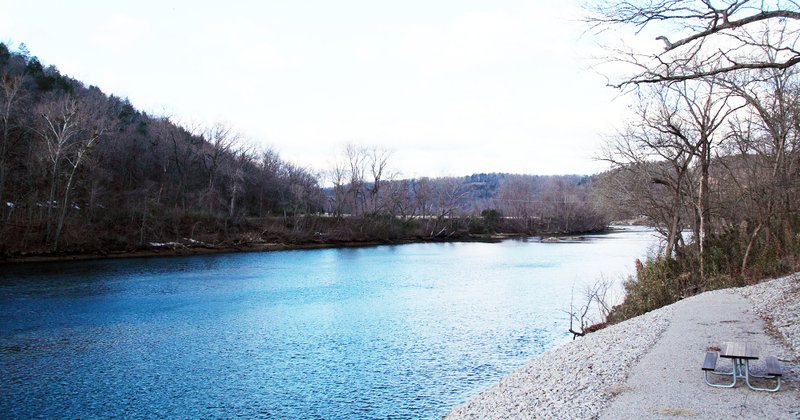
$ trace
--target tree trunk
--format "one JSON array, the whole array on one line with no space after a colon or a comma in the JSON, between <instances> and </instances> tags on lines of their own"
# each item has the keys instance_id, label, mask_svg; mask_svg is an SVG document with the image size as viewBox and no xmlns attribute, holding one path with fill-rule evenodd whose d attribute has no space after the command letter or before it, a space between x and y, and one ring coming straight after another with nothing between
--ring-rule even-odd
<instances>
[{"instance_id":1,"label":"tree trunk","mask_svg":"<svg viewBox=\"0 0 800 420\"><path fill-rule=\"evenodd\" d=\"M756 240L763 226L763 223L759 223L759 225L755 228L753 232L749 238L748 243L743 256L741 266L741 275L744 276L749 260L750 255Z\"/></svg>"},{"instance_id":2,"label":"tree trunk","mask_svg":"<svg viewBox=\"0 0 800 420\"><path fill-rule=\"evenodd\" d=\"M53 244L53 251L57 250L59 241L62 231L66 215L69 208L69 198L75 173L80 162L80 155L79 155L68 178L65 188L62 206L60 210L59 218Z\"/></svg>"},{"instance_id":3,"label":"tree trunk","mask_svg":"<svg viewBox=\"0 0 800 420\"><path fill-rule=\"evenodd\" d=\"M52 231L52 209L56 194L58 169L57 160L55 160L53 166L51 176L49 196L48 194L48 200L46 204L47 208L46 225L46 242L50 243Z\"/></svg>"},{"instance_id":4,"label":"tree trunk","mask_svg":"<svg viewBox=\"0 0 800 420\"><path fill-rule=\"evenodd\" d=\"M705 244L707 232L710 208L709 184L710 151L711 147L710 140L706 138L702 140L700 149L701 155L701 177L698 195L699 233L698 243L699 251L699 258L701 282L705 284L706 277Z\"/></svg>"}]
</instances>

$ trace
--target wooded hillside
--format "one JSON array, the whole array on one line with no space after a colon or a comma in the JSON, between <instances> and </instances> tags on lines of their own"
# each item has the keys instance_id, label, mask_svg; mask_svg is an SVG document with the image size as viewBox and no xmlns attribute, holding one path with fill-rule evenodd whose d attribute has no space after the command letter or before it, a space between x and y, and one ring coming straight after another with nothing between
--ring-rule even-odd
<instances>
[{"instance_id":1,"label":"wooded hillside","mask_svg":"<svg viewBox=\"0 0 800 420\"><path fill-rule=\"evenodd\" d=\"M608 221L593 209L589 178L574 176L542 177L500 174L480 174L461 178L403 179L391 168L390 151L346 145L333 168L307 168L285 161L273 149L254 147L224 123L203 127L179 125L168 117L149 115L134 108L126 99L104 94L101 90L61 74L55 66L45 66L22 46L15 52L0 43L0 202L2 206L0 255L53 253L87 253L142 249L169 243L188 245L235 246L268 242L297 243L463 238L471 233L489 233L501 229L524 233L584 231L602 229Z\"/></svg>"}]
</instances>

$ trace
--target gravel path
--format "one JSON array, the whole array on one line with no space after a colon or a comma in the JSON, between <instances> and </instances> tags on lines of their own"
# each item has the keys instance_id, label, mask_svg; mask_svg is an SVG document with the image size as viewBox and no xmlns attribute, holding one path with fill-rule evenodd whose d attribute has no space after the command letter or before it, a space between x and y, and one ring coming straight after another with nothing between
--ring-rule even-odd
<instances>
[{"instance_id":1,"label":"gravel path","mask_svg":"<svg viewBox=\"0 0 800 420\"><path fill-rule=\"evenodd\" d=\"M708 292L608 328L545 353L448 414L448 418L660 418L677 417L800 418L800 310L800 273L746 288ZM718 389L704 385L700 368L706 349L728 340L752 341L759 344L763 352L778 356L783 361L785 382L779 393L756 392L738 385L733 389Z\"/></svg>"}]
</instances>

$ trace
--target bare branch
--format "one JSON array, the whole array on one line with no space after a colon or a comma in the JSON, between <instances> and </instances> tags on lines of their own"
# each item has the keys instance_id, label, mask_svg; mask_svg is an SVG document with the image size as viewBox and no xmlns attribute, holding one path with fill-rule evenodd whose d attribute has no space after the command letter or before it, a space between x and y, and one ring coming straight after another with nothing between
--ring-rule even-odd
<instances>
[{"instance_id":1,"label":"bare branch","mask_svg":"<svg viewBox=\"0 0 800 420\"><path fill-rule=\"evenodd\" d=\"M585 20L598 35L613 27L633 27L637 36L647 27L658 34L656 38L664 43L663 52L609 48L610 61L630 65L630 71L620 80L609 85L618 88L659 83L670 83L735 73L759 71L765 69L787 69L800 63L800 52L795 48L800 39L800 8L795 2L740 0L715 1L705 0L629 0L610 3L597 1L587 7L591 15Z\"/></svg>"}]
</instances>

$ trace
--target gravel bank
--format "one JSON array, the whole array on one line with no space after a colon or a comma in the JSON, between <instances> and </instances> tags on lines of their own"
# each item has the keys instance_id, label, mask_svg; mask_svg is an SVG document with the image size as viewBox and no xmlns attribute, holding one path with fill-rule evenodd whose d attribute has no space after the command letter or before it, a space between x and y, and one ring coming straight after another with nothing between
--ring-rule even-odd
<instances>
[{"instance_id":1,"label":"gravel bank","mask_svg":"<svg viewBox=\"0 0 800 420\"><path fill-rule=\"evenodd\" d=\"M755 309L767 322L771 332L777 333L779 338L785 342L793 353L794 361L800 361L800 272L789 276L747 287L735 290L752 301Z\"/></svg>"},{"instance_id":2,"label":"gravel bank","mask_svg":"<svg viewBox=\"0 0 800 420\"><path fill-rule=\"evenodd\" d=\"M779 408L789 419L797 408L798 387L790 382L797 382L797 350L800 346L800 273L794 275L744 288L704 293L613 326L549 351L506 377L448 414L447 418L592 418L603 417L616 418L627 409L632 413L644 414L646 403L655 404L648 412L653 417L676 415L714 415L713 411L702 411L707 404L694 397L707 398L711 402L740 397L736 392L751 400L751 405L757 405L756 399L780 397L784 403ZM727 337L752 337L756 333L764 335L759 340L770 340L763 331L750 331L767 329L785 345L770 345L770 351L778 351L786 363L788 353L796 356L785 366L787 383L778 394L758 393L742 387L731 390L721 390L703 385L699 367L705 347ZM683 339L696 342L683 349L679 360L670 360L675 376L664 376L664 360L645 358L657 342L662 350L688 345L678 342ZM698 405L676 411L659 411L664 398L669 402L690 401ZM732 328L740 328L739 324L731 324L731 310L741 312L742 319L748 318L747 331L735 332ZM670 334L664 334L674 319L676 324ZM685 327L695 328L695 333L683 334ZM740 416L747 417L747 412L748 407L741 407ZM715 303L726 309L714 308ZM694 315L707 310L711 313ZM614 402L613 410L607 410ZM667 342L658 342L663 337ZM718 391L733 391L726 394ZM760 317L768 321L765 325Z\"/></svg>"},{"instance_id":3,"label":"gravel bank","mask_svg":"<svg viewBox=\"0 0 800 420\"><path fill-rule=\"evenodd\" d=\"M621 391L616 387L625 382L625 372L658 338L668 326L672 311L672 307L666 307L607 328L557 348L549 350L523 367L502 379L500 383L484 391L465 404L454 409L446 418L495 418L499 419L540 417L545 418L590 418L596 416L600 408L605 406L612 397Z\"/></svg>"}]
</instances>

